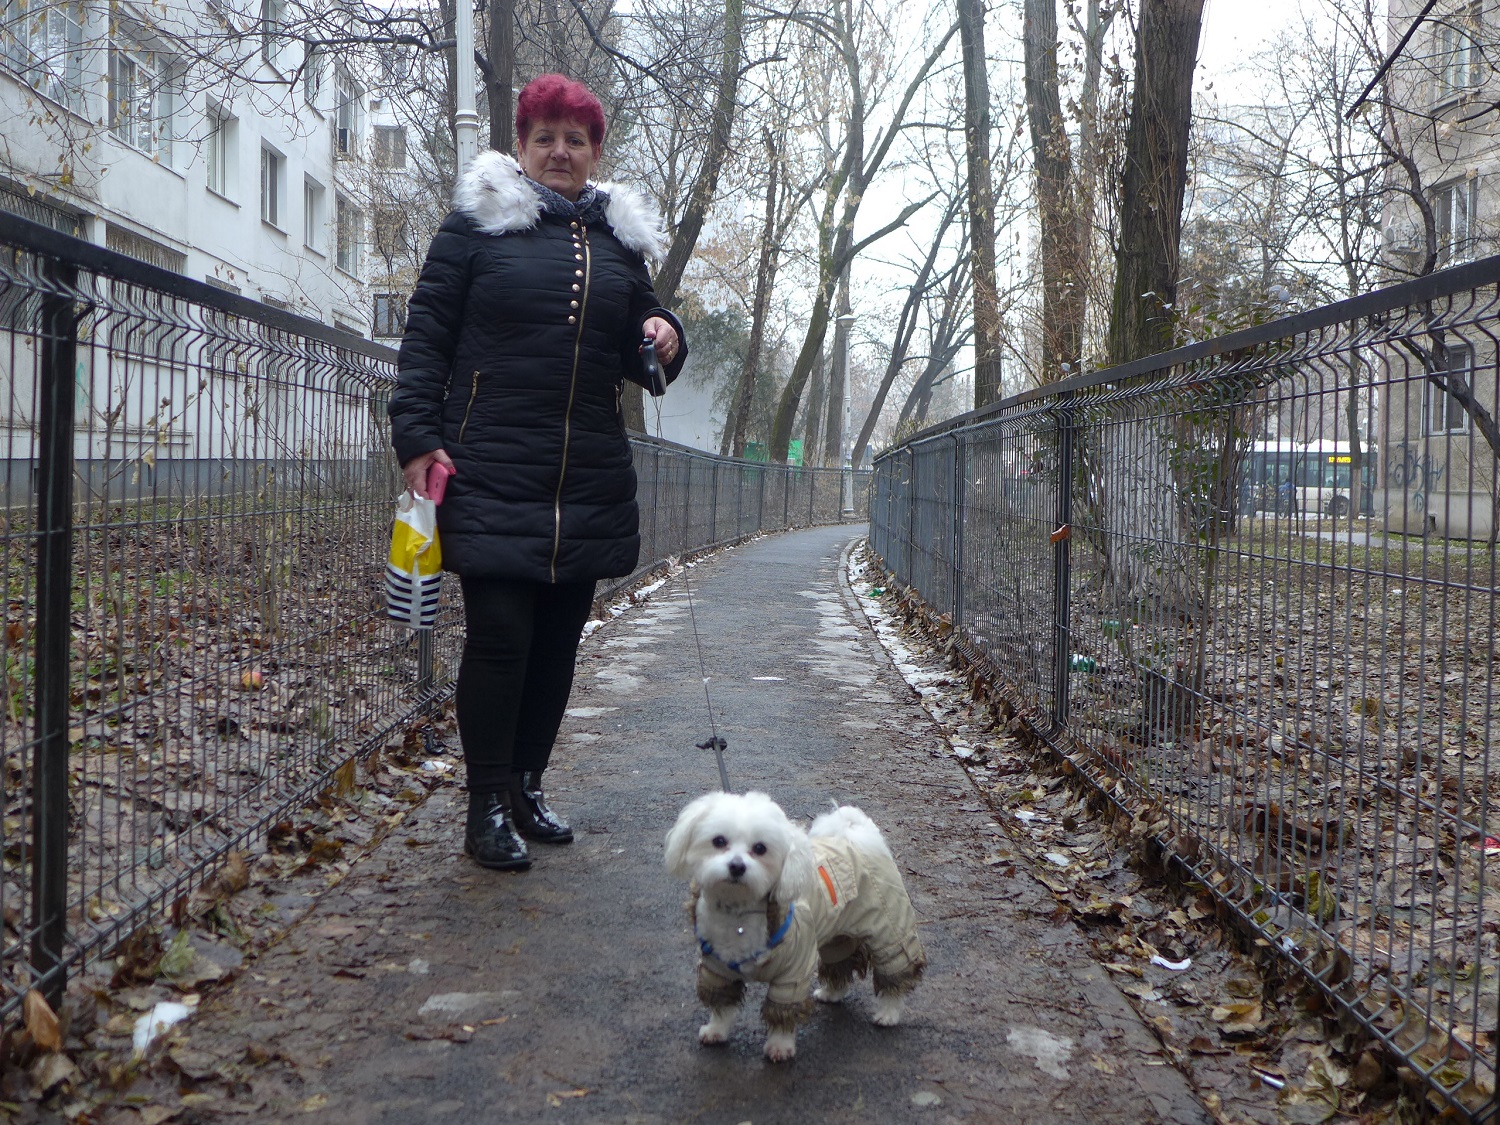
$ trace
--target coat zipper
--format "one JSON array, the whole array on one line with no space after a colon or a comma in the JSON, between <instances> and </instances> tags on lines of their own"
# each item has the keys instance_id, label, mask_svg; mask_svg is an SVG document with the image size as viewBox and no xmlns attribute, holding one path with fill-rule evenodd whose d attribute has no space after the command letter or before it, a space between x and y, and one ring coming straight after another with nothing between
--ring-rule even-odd
<instances>
[{"instance_id":1,"label":"coat zipper","mask_svg":"<svg viewBox=\"0 0 1500 1125\"><path fill-rule=\"evenodd\" d=\"M571 432L571 413L574 402L581 349L581 342L588 302L591 278L591 257L586 228L580 223L580 238L583 256L583 289L578 312L573 361L565 418L563 450L558 482L554 500L554 546L550 568L551 582L556 583L556 567L560 549L561 527L561 498L566 474Z\"/></svg>"},{"instance_id":2,"label":"coat zipper","mask_svg":"<svg viewBox=\"0 0 1500 1125\"><path fill-rule=\"evenodd\" d=\"M458 442L462 443L471 412L476 398L480 371L475 368L472 381L471 392L458 435Z\"/></svg>"}]
</instances>

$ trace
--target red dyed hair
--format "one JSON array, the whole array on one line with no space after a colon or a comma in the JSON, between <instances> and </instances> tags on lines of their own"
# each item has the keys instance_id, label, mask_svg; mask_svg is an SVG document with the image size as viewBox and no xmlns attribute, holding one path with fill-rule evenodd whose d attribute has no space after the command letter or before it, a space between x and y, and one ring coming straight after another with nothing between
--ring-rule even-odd
<instances>
[{"instance_id":1,"label":"red dyed hair","mask_svg":"<svg viewBox=\"0 0 1500 1125\"><path fill-rule=\"evenodd\" d=\"M601 147L605 133L605 119L601 101L585 86L558 73L549 73L537 77L527 84L518 96L515 122L517 138L526 139L534 122L573 119L587 128L591 141L596 149Z\"/></svg>"}]
</instances>

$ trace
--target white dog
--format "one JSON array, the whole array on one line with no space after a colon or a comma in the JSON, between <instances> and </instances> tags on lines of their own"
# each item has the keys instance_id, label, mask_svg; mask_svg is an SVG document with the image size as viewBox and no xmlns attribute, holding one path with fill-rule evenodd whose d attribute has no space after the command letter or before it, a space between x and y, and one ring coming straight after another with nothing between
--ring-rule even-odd
<instances>
[{"instance_id":1,"label":"white dog","mask_svg":"<svg viewBox=\"0 0 1500 1125\"><path fill-rule=\"evenodd\" d=\"M673 876L691 881L693 898L690 908L700 949L696 991L711 1015L698 1032L701 1044L725 1043L750 979L771 985L761 1013L768 1030L764 1055L773 1062L787 1061L795 1055L796 1028L810 1017L813 998L833 1004L845 996L854 977L873 970L877 1026L897 1025L907 996L926 966L913 909L896 863L877 826L861 810L847 805L817 818L805 833L764 792L742 794L711 793L685 807L666 839L666 867Z\"/></svg>"}]
</instances>

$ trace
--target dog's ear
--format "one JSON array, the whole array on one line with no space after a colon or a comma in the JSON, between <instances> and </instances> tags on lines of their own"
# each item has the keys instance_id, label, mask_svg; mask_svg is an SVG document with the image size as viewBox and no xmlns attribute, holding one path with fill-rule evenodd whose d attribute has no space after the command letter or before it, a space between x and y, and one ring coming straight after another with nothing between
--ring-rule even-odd
<instances>
[{"instance_id":1,"label":"dog's ear","mask_svg":"<svg viewBox=\"0 0 1500 1125\"><path fill-rule=\"evenodd\" d=\"M665 840L665 865L669 874L678 879L689 879L694 873L687 859L699 826L721 794L707 794L692 801L682 810Z\"/></svg>"},{"instance_id":2,"label":"dog's ear","mask_svg":"<svg viewBox=\"0 0 1500 1125\"><path fill-rule=\"evenodd\" d=\"M806 834L788 821L787 851L778 880L770 892L770 897L776 902L786 904L804 896L812 890L816 879L817 861L810 841Z\"/></svg>"}]
</instances>

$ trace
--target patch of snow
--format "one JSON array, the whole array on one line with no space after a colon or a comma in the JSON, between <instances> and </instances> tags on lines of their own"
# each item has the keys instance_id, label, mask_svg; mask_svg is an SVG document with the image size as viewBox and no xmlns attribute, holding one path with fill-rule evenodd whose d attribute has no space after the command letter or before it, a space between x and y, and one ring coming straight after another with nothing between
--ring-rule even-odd
<instances>
[{"instance_id":1,"label":"patch of snow","mask_svg":"<svg viewBox=\"0 0 1500 1125\"><path fill-rule=\"evenodd\" d=\"M1026 1026L1018 1026L1010 1029L1007 1035L1007 1043L1016 1052L1034 1059L1039 1070L1058 1080L1067 1080L1070 1076L1064 1064L1073 1052L1074 1042L1069 1038L1057 1036L1041 1028Z\"/></svg>"}]
</instances>

